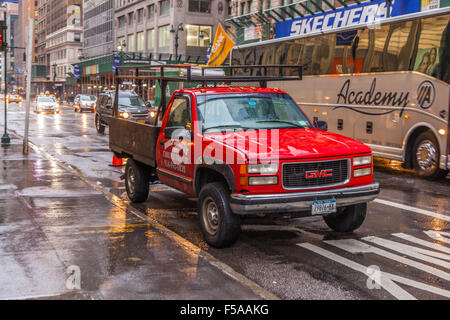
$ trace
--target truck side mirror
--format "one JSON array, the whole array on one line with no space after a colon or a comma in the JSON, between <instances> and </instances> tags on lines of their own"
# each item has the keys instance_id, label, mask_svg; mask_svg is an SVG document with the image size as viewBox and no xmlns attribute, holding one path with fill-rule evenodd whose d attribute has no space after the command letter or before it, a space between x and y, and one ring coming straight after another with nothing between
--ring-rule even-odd
<instances>
[{"instance_id":1,"label":"truck side mirror","mask_svg":"<svg viewBox=\"0 0 450 320\"><path fill-rule=\"evenodd\" d=\"M328 131L328 125L326 121L320 121L316 120L314 124L317 129L325 131Z\"/></svg>"},{"instance_id":2,"label":"truck side mirror","mask_svg":"<svg viewBox=\"0 0 450 320\"><path fill-rule=\"evenodd\" d=\"M151 108L152 106L151 102L150 101L146 101L145 104L145 105L147 108Z\"/></svg>"}]
</instances>

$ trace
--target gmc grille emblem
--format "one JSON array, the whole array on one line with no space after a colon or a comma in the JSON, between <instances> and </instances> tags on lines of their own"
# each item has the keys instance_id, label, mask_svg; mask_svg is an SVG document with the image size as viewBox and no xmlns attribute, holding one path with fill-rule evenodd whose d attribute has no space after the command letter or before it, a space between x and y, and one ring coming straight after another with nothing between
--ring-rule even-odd
<instances>
[{"instance_id":1,"label":"gmc grille emblem","mask_svg":"<svg viewBox=\"0 0 450 320\"><path fill-rule=\"evenodd\" d=\"M306 179L323 178L328 177L332 177L333 175L333 170L331 169L325 169L325 170L318 171L320 170L307 171L306 174Z\"/></svg>"}]
</instances>

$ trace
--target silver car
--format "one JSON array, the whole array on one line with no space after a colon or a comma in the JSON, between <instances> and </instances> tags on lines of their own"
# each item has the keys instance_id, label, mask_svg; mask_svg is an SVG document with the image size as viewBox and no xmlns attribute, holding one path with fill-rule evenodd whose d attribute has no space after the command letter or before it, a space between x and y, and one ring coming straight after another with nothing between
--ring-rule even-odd
<instances>
[{"instance_id":1,"label":"silver car","mask_svg":"<svg viewBox=\"0 0 450 320\"><path fill-rule=\"evenodd\" d=\"M60 111L60 107L58 103L54 97L50 96L38 96L36 100L36 102L34 106L34 110L37 114L42 112L47 113L59 113Z\"/></svg>"}]
</instances>

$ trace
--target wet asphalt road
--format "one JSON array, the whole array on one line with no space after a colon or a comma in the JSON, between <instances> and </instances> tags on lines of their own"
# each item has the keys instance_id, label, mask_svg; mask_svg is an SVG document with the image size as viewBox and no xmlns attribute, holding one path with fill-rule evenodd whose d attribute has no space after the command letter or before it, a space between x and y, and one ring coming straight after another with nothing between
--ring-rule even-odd
<instances>
[{"instance_id":1,"label":"wet asphalt road","mask_svg":"<svg viewBox=\"0 0 450 320\"><path fill-rule=\"evenodd\" d=\"M202 239L197 222L195 199L189 199L181 193L161 185L154 185L148 202L132 207L152 221L157 221L199 247L268 291L283 299L450 299L450 177L436 181L428 181L417 177L411 172L399 169L397 164L379 160L376 164L375 180L381 183L382 190L379 199L369 205L369 213L364 225L353 234L341 234L330 231L320 217L297 219L274 219L270 218L244 221L242 236L232 248L220 250L209 248ZM75 169L98 186L96 191L85 186L72 198L73 204L69 214L52 202L36 204L49 216L49 212L57 228L64 228L67 219L80 219L92 221L92 225L105 225L110 212L96 213L107 207L108 200L99 191L104 190L117 196L121 205L130 206L126 196L124 185L120 179L122 168L110 167L112 156L108 148L108 136L96 134L92 114L73 112L71 108L65 107L60 115L31 115L30 139L46 155L54 158ZM147 226L127 228L126 236L135 239L126 247L137 255L145 248ZM59 177L68 173L57 164L33 168L34 172L52 173L49 183L63 192L75 186L68 186L61 182ZM9 105L9 126L16 134L23 135L24 108L19 105ZM73 239L72 250L68 250L68 254L77 255L77 247L92 246L85 240L86 233L81 233L79 239ZM120 256L122 242L111 241L107 248L95 248L93 254L98 250L116 250ZM40 233L44 237L60 236L60 233L48 228ZM82 264L96 269L98 263L85 258ZM99 285L101 277L86 281L86 286ZM32 272L52 273L52 266L43 264L44 269ZM16 192L46 192L42 190L19 188ZM135 217L127 217L137 225L146 223L134 221ZM129 272L138 272L131 266L127 265ZM27 180L18 173L18 181ZM45 275L42 281L37 287L45 285ZM11 208L18 204L14 198ZM144 271L137 278L146 276ZM39 219L35 223L39 229ZM45 260L45 255L37 258ZM135 298L131 292L129 298Z\"/></svg>"}]
</instances>

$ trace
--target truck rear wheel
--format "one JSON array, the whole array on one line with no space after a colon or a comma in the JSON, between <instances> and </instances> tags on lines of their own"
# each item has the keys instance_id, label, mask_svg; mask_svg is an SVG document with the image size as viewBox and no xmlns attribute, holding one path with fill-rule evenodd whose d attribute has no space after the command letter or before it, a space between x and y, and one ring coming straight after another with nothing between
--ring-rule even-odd
<instances>
[{"instance_id":1,"label":"truck rear wheel","mask_svg":"<svg viewBox=\"0 0 450 320\"><path fill-rule=\"evenodd\" d=\"M125 170L125 183L127 194L132 203L141 203L146 201L148 197L149 193L149 174L146 167L142 164L138 163L131 159L128 159Z\"/></svg>"},{"instance_id":2,"label":"truck rear wheel","mask_svg":"<svg viewBox=\"0 0 450 320\"><path fill-rule=\"evenodd\" d=\"M363 223L365 219L367 210L367 203L358 204L346 207L334 214L323 216L323 218L327 225L332 229L337 232L351 232L359 228Z\"/></svg>"},{"instance_id":3,"label":"truck rear wheel","mask_svg":"<svg viewBox=\"0 0 450 320\"><path fill-rule=\"evenodd\" d=\"M98 133L103 134L105 130L105 126L101 123L101 119L99 115L97 113L95 116L95 126Z\"/></svg>"},{"instance_id":4,"label":"truck rear wheel","mask_svg":"<svg viewBox=\"0 0 450 320\"><path fill-rule=\"evenodd\" d=\"M444 171L439 168L439 163L440 151L438 142L434 135L431 131L427 131L420 134L417 138L414 144L413 149L412 157L413 161L413 166L415 170L420 176L433 179L443 177L449 172Z\"/></svg>"},{"instance_id":5,"label":"truck rear wheel","mask_svg":"<svg viewBox=\"0 0 450 320\"><path fill-rule=\"evenodd\" d=\"M229 203L229 198L230 198L228 189L223 183L213 182L215 183L210 183L203 187L200 193L198 203L198 212L201 230L207 243L212 246L218 248L228 247L235 243L239 237L241 229L240 226L240 218L231 211Z\"/></svg>"}]
</instances>

